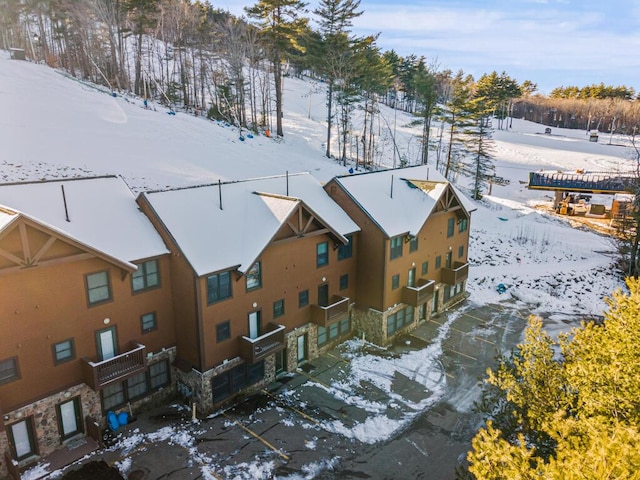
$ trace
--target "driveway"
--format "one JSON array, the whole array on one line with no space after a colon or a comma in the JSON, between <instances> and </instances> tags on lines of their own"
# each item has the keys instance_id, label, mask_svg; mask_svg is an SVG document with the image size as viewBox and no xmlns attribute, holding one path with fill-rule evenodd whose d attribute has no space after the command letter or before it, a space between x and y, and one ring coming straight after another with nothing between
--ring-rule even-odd
<instances>
[{"instance_id":1,"label":"driveway","mask_svg":"<svg viewBox=\"0 0 640 480\"><path fill-rule=\"evenodd\" d=\"M287 375L230 408L194 422L187 407L176 404L139 415L137 420L124 428L117 444L83 459L80 463L102 460L118 468L125 478L146 479L302 479L306 478L339 479L453 479L457 468L464 462L472 438L483 420L472 408L480 396L479 380L490 366L495 366L497 354L508 352L520 341L528 313L513 305L506 303L481 306L464 304L426 322L385 350L355 338L305 365L295 373ZM46 467L40 466L40 473L47 473Z\"/></svg>"}]
</instances>

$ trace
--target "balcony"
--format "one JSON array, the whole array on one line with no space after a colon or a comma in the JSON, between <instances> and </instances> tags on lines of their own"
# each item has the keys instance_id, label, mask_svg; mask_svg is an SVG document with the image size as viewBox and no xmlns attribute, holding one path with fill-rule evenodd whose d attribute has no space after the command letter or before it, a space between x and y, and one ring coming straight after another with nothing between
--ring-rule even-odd
<instances>
[{"instance_id":1,"label":"balcony","mask_svg":"<svg viewBox=\"0 0 640 480\"><path fill-rule=\"evenodd\" d=\"M454 262L453 268L443 268L442 271L441 281L446 284L451 285L455 285L462 281L467 279L468 275L468 263Z\"/></svg>"},{"instance_id":2,"label":"balcony","mask_svg":"<svg viewBox=\"0 0 640 480\"><path fill-rule=\"evenodd\" d=\"M240 355L247 363L254 364L264 359L268 356L280 351L285 348L284 341L285 341L284 334L285 326L269 323L266 328L267 332L254 339L244 336L240 337L241 341L240 346Z\"/></svg>"},{"instance_id":3,"label":"balcony","mask_svg":"<svg viewBox=\"0 0 640 480\"><path fill-rule=\"evenodd\" d=\"M130 342L128 351L106 360L94 362L85 357L82 364L84 380L86 384L96 391L101 390L105 387L115 382L123 380L129 376L146 370L146 347L136 342Z\"/></svg>"},{"instance_id":4,"label":"balcony","mask_svg":"<svg viewBox=\"0 0 640 480\"><path fill-rule=\"evenodd\" d=\"M315 304L311 305L311 321L317 325L324 327L326 327L338 320L339 320L349 313L349 304L350 300L349 298L336 295L333 295L329 304L325 306Z\"/></svg>"},{"instance_id":5,"label":"balcony","mask_svg":"<svg viewBox=\"0 0 640 480\"><path fill-rule=\"evenodd\" d=\"M435 281L421 278L417 280L417 285L412 287L408 286L403 287L402 292L402 303L412 306L416 308L432 299L434 291Z\"/></svg>"}]
</instances>

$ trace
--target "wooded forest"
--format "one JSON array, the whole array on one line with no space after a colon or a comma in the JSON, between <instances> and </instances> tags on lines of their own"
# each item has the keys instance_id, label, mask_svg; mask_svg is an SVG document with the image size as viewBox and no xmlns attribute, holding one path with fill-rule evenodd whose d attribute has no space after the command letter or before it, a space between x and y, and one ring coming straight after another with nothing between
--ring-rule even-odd
<instances>
[{"instance_id":1,"label":"wooded forest","mask_svg":"<svg viewBox=\"0 0 640 480\"><path fill-rule=\"evenodd\" d=\"M321 0L312 12L302 0L257 0L240 19L206 1L179 0L0 0L0 47L23 49L28 59L61 69L80 79L103 85L114 92L133 94L178 109L225 121L243 128L285 136L282 124L283 82L290 76L311 78L326 89L327 156L345 162L355 143L362 166L373 165L376 148L375 128L381 104L413 114L422 127L420 162L426 164L434 156L436 167L448 177L459 174L475 177L474 193L479 196L492 172L490 147L491 129L509 128L508 118L514 116L551 126L634 134L640 122L640 114L633 90L625 87L559 87L549 98L536 93L537 86L529 80L519 83L504 72L492 72L475 79L461 71L442 70L437 62L416 55L400 56L394 51L383 51L376 45L377 35L358 37L352 33L352 20L363 14L359 0ZM408 163L394 144L400 166ZM364 119L353 125L356 108Z\"/></svg>"}]
</instances>

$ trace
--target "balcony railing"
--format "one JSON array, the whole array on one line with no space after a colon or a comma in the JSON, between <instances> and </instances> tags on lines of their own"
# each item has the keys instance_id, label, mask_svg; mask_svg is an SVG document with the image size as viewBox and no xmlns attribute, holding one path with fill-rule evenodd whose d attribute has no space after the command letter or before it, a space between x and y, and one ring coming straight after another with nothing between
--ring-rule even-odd
<instances>
[{"instance_id":1,"label":"balcony railing","mask_svg":"<svg viewBox=\"0 0 640 480\"><path fill-rule=\"evenodd\" d=\"M468 275L468 263L454 262L453 268L443 268L442 275L441 279L443 283L450 285L455 285L462 281L467 279Z\"/></svg>"},{"instance_id":2,"label":"balcony railing","mask_svg":"<svg viewBox=\"0 0 640 480\"><path fill-rule=\"evenodd\" d=\"M332 296L330 305L323 306L315 304L311 305L311 321L320 326L326 327L338 320L339 320L349 313L349 306L350 300L349 298L336 295Z\"/></svg>"},{"instance_id":3,"label":"balcony railing","mask_svg":"<svg viewBox=\"0 0 640 480\"><path fill-rule=\"evenodd\" d=\"M256 363L264 359L268 356L283 350L285 346L284 341L284 334L285 326L269 323L267 326L267 332L254 339L244 336L241 337L240 352L240 356L247 362L251 364Z\"/></svg>"},{"instance_id":4,"label":"balcony railing","mask_svg":"<svg viewBox=\"0 0 640 480\"><path fill-rule=\"evenodd\" d=\"M83 358L83 372L85 383L93 389L97 391L102 389L112 383L123 380L129 376L146 370L146 346L131 341L128 351L106 360L96 362L92 361L87 358Z\"/></svg>"},{"instance_id":5,"label":"balcony railing","mask_svg":"<svg viewBox=\"0 0 640 480\"><path fill-rule=\"evenodd\" d=\"M403 287L402 294L402 303L416 307L418 307L432 299L434 291L435 281L422 278L418 279L417 285L412 287L408 286Z\"/></svg>"}]
</instances>

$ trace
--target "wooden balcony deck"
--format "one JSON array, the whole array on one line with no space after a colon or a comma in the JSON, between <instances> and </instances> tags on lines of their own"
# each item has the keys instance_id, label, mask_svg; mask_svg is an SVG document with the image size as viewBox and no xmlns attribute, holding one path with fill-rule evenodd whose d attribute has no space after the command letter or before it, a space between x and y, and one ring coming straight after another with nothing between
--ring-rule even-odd
<instances>
[{"instance_id":1,"label":"wooden balcony deck","mask_svg":"<svg viewBox=\"0 0 640 480\"><path fill-rule=\"evenodd\" d=\"M350 298L336 295L333 295L329 305L323 306L315 304L311 305L311 321L320 326L326 327L342 318L349 313Z\"/></svg>"},{"instance_id":2,"label":"wooden balcony deck","mask_svg":"<svg viewBox=\"0 0 640 480\"><path fill-rule=\"evenodd\" d=\"M468 278L468 270L469 264L461 262L454 262L453 268L443 268L442 273L441 279L443 283L450 285L455 285L460 282Z\"/></svg>"},{"instance_id":3,"label":"wooden balcony deck","mask_svg":"<svg viewBox=\"0 0 640 480\"><path fill-rule=\"evenodd\" d=\"M434 293L435 281L427 279L421 278L417 281L417 285L413 287L405 286L402 291L402 302L415 308L416 308L432 299Z\"/></svg>"},{"instance_id":4,"label":"wooden balcony deck","mask_svg":"<svg viewBox=\"0 0 640 480\"><path fill-rule=\"evenodd\" d=\"M256 363L277 352L284 349L284 334L285 326L269 323L267 326L267 332L260 336L254 339L244 336L240 337L240 356L247 362L251 364Z\"/></svg>"},{"instance_id":5,"label":"wooden balcony deck","mask_svg":"<svg viewBox=\"0 0 640 480\"><path fill-rule=\"evenodd\" d=\"M123 380L132 375L146 370L146 347L136 342L131 342L128 350L112 358L106 360L94 362L85 357L82 364L85 383L96 391L100 390L112 383Z\"/></svg>"}]
</instances>

